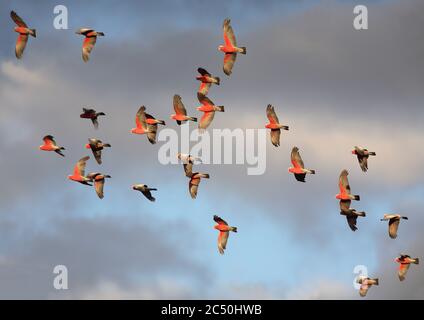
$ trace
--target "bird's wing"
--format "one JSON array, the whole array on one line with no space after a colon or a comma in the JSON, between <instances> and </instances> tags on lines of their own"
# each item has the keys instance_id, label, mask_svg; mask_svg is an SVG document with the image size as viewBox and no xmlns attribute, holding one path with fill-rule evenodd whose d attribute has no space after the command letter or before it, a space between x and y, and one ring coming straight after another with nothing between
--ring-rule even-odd
<instances>
[{"instance_id":1,"label":"bird's wing","mask_svg":"<svg viewBox=\"0 0 424 320\"><path fill-rule=\"evenodd\" d=\"M349 212L350 207L351 203L351 200L340 200L340 210L343 212Z\"/></svg>"},{"instance_id":2,"label":"bird's wing","mask_svg":"<svg viewBox=\"0 0 424 320\"><path fill-rule=\"evenodd\" d=\"M190 178L191 178L193 174L192 170L193 164L190 160L188 163L184 164L183 165L185 173L186 176Z\"/></svg>"},{"instance_id":3,"label":"bird's wing","mask_svg":"<svg viewBox=\"0 0 424 320\"><path fill-rule=\"evenodd\" d=\"M199 125L198 124L199 129L206 129L211 123L214 117L215 113L215 111L210 111L212 112L204 112L204 114L200 120Z\"/></svg>"},{"instance_id":4,"label":"bird's wing","mask_svg":"<svg viewBox=\"0 0 424 320\"><path fill-rule=\"evenodd\" d=\"M84 176L85 174L86 161L89 160L89 156L84 156L86 157L81 158L77 163L74 169L74 175L77 175Z\"/></svg>"},{"instance_id":5,"label":"bird's wing","mask_svg":"<svg viewBox=\"0 0 424 320\"><path fill-rule=\"evenodd\" d=\"M56 146L56 143L53 136L49 135L45 135L47 136L43 137L43 140L46 145Z\"/></svg>"},{"instance_id":6,"label":"bird's wing","mask_svg":"<svg viewBox=\"0 0 424 320\"><path fill-rule=\"evenodd\" d=\"M228 225L228 223L220 217L216 215L215 214L213 218L215 222L221 225Z\"/></svg>"},{"instance_id":7,"label":"bird's wing","mask_svg":"<svg viewBox=\"0 0 424 320\"><path fill-rule=\"evenodd\" d=\"M197 97L198 99L201 104L207 106L213 106L215 105L205 94L199 93L198 92Z\"/></svg>"},{"instance_id":8,"label":"bird's wing","mask_svg":"<svg viewBox=\"0 0 424 320\"><path fill-rule=\"evenodd\" d=\"M200 182L200 178L198 177L194 178L195 174L194 173L189 182L189 191L192 198L195 199L197 197L198 187L198 186Z\"/></svg>"},{"instance_id":9,"label":"bird's wing","mask_svg":"<svg viewBox=\"0 0 424 320\"><path fill-rule=\"evenodd\" d=\"M228 18L224 20L223 27L223 34L225 45L228 47L233 47L237 46L236 39L232 28L230 22L232 22Z\"/></svg>"},{"instance_id":10,"label":"bird's wing","mask_svg":"<svg viewBox=\"0 0 424 320\"><path fill-rule=\"evenodd\" d=\"M198 93L205 95L208 94L209 88L211 87L211 83L209 83L201 82L198 90Z\"/></svg>"},{"instance_id":11,"label":"bird's wing","mask_svg":"<svg viewBox=\"0 0 424 320\"><path fill-rule=\"evenodd\" d=\"M147 135L148 139L151 144L155 144L156 142L156 138L158 125L156 124L147 124L148 130Z\"/></svg>"},{"instance_id":12,"label":"bird's wing","mask_svg":"<svg viewBox=\"0 0 424 320\"><path fill-rule=\"evenodd\" d=\"M105 180L104 178L100 179L95 179L95 180L94 184L95 188L97 194L100 199L103 199L104 195L103 191Z\"/></svg>"},{"instance_id":13,"label":"bird's wing","mask_svg":"<svg viewBox=\"0 0 424 320\"><path fill-rule=\"evenodd\" d=\"M97 117L93 117L95 118L91 118L91 120L93 124L95 129L98 129L99 125Z\"/></svg>"},{"instance_id":14,"label":"bird's wing","mask_svg":"<svg viewBox=\"0 0 424 320\"><path fill-rule=\"evenodd\" d=\"M184 105L182 102L181 96L177 95L174 95L173 99L173 103L174 109L177 115L178 114L183 115L187 115L187 113Z\"/></svg>"},{"instance_id":15,"label":"bird's wing","mask_svg":"<svg viewBox=\"0 0 424 320\"><path fill-rule=\"evenodd\" d=\"M153 202L155 201L155 199L152 195L150 191L147 187L147 185L145 189L144 187L144 190L141 191L145 197L149 200Z\"/></svg>"},{"instance_id":16,"label":"bird's wing","mask_svg":"<svg viewBox=\"0 0 424 320\"><path fill-rule=\"evenodd\" d=\"M271 141L274 146L278 147L280 144L280 140L281 130L279 129L272 129L270 132Z\"/></svg>"},{"instance_id":17,"label":"bird's wing","mask_svg":"<svg viewBox=\"0 0 424 320\"><path fill-rule=\"evenodd\" d=\"M279 123L279 120L276 114L273 106L269 104L267 107L266 114L267 112L267 118L269 119L270 123L274 124L275 123Z\"/></svg>"},{"instance_id":18,"label":"bird's wing","mask_svg":"<svg viewBox=\"0 0 424 320\"><path fill-rule=\"evenodd\" d=\"M16 24L20 27L28 28L28 27L21 17L18 16L15 11L11 11L10 16L11 14L11 17Z\"/></svg>"},{"instance_id":19,"label":"bird's wing","mask_svg":"<svg viewBox=\"0 0 424 320\"><path fill-rule=\"evenodd\" d=\"M211 76L211 74L205 69L200 67L196 70L203 76Z\"/></svg>"},{"instance_id":20,"label":"bird's wing","mask_svg":"<svg viewBox=\"0 0 424 320\"><path fill-rule=\"evenodd\" d=\"M400 219L390 219L389 222L389 236L394 239L395 238L397 237L397 232L400 221Z\"/></svg>"},{"instance_id":21,"label":"bird's wing","mask_svg":"<svg viewBox=\"0 0 424 320\"><path fill-rule=\"evenodd\" d=\"M348 215L347 214L346 218L349 226L352 231L356 231L357 229L356 225L357 221L357 216L352 214Z\"/></svg>"},{"instance_id":22,"label":"bird's wing","mask_svg":"<svg viewBox=\"0 0 424 320\"><path fill-rule=\"evenodd\" d=\"M223 72L227 75L229 76L232 72L232 69L234 64L236 60L237 54L235 53L226 53L224 56Z\"/></svg>"},{"instance_id":23,"label":"bird's wing","mask_svg":"<svg viewBox=\"0 0 424 320\"><path fill-rule=\"evenodd\" d=\"M363 282L360 287L359 292L359 293L361 297L365 297L368 291L369 287L369 286L365 281L365 283Z\"/></svg>"},{"instance_id":24,"label":"bird's wing","mask_svg":"<svg viewBox=\"0 0 424 320\"><path fill-rule=\"evenodd\" d=\"M340 192L343 194L348 194L348 196L351 192L350 186L349 183L347 176L348 176L348 172L347 170L343 170L340 175L339 180L339 184Z\"/></svg>"},{"instance_id":25,"label":"bird's wing","mask_svg":"<svg viewBox=\"0 0 424 320\"><path fill-rule=\"evenodd\" d=\"M368 169L368 158L363 156L357 155L358 161L361 168L363 172L366 172Z\"/></svg>"},{"instance_id":26,"label":"bird's wing","mask_svg":"<svg viewBox=\"0 0 424 320\"><path fill-rule=\"evenodd\" d=\"M141 106L138 111L135 119L137 128L142 128L145 132L147 129L146 119L145 110L145 106Z\"/></svg>"},{"instance_id":27,"label":"bird's wing","mask_svg":"<svg viewBox=\"0 0 424 320\"><path fill-rule=\"evenodd\" d=\"M15 47L15 54L18 59L20 59L22 56L28 40L28 35L26 34L19 34L17 38L16 44Z\"/></svg>"},{"instance_id":28,"label":"bird's wing","mask_svg":"<svg viewBox=\"0 0 424 320\"><path fill-rule=\"evenodd\" d=\"M97 37L98 36L92 36L88 37L86 36L83 42L82 49L82 58L84 62L87 62L89 60L90 56L90 54L96 43Z\"/></svg>"},{"instance_id":29,"label":"bird's wing","mask_svg":"<svg viewBox=\"0 0 424 320\"><path fill-rule=\"evenodd\" d=\"M398 276L401 281L403 281L405 278L407 272L410 266L410 264L400 263L398 272Z\"/></svg>"},{"instance_id":30,"label":"bird's wing","mask_svg":"<svg viewBox=\"0 0 424 320\"><path fill-rule=\"evenodd\" d=\"M101 157L102 153L101 150L98 150L92 149L92 151L97 163L100 164L102 163Z\"/></svg>"},{"instance_id":31,"label":"bird's wing","mask_svg":"<svg viewBox=\"0 0 424 320\"><path fill-rule=\"evenodd\" d=\"M293 147L291 154L291 161L294 167L297 168L304 168L304 164L299 152L299 150L297 147Z\"/></svg>"},{"instance_id":32,"label":"bird's wing","mask_svg":"<svg viewBox=\"0 0 424 320\"><path fill-rule=\"evenodd\" d=\"M229 235L229 232L224 232L220 231L218 237L218 249L220 253L220 254L224 254L224 251L226 248L227 243Z\"/></svg>"}]
</instances>

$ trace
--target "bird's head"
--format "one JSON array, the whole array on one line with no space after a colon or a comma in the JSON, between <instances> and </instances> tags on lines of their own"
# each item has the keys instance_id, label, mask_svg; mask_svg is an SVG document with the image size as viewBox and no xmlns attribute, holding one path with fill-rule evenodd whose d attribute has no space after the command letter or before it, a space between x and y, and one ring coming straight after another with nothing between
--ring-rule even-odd
<instances>
[{"instance_id":1,"label":"bird's head","mask_svg":"<svg viewBox=\"0 0 424 320\"><path fill-rule=\"evenodd\" d=\"M352 154L356 154L356 150L352 150L351 152Z\"/></svg>"},{"instance_id":2,"label":"bird's head","mask_svg":"<svg viewBox=\"0 0 424 320\"><path fill-rule=\"evenodd\" d=\"M86 144L85 147L86 149L90 149L90 147L91 149L90 144Z\"/></svg>"},{"instance_id":3,"label":"bird's head","mask_svg":"<svg viewBox=\"0 0 424 320\"><path fill-rule=\"evenodd\" d=\"M218 45L218 50L221 51L223 51L224 47L225 46L221 45L219 47Z\"/></svg>"}]
</instances>

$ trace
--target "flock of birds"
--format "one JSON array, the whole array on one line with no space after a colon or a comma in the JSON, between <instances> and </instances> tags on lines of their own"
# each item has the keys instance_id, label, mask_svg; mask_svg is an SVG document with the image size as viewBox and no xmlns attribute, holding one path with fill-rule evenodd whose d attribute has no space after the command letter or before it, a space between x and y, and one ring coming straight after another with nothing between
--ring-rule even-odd
<instances>
[{"instance_id":1,"label":"flock of birds","mask_svg":"<svg viewBox=\"0 0 424 320\"><path fill-rule=\"evenodd\" d=\"M214 118L216 112L224 112L224 106L217 106L207 97L211 84L220 85L220 78L212 75L203 68L198 68L199 75L195 78L201 83L196 95L201 105L196 109L204 113L197 126L201 132L207 129ZM352 194L348 178L348 170L342 170L339 177L339 194L335 195L339 202L341 215L346 216L348 225L353 232L357 230L357 218L366 216L366 212L359 212L351 206L352 201L359 201L361 196ZM226 75L230 76L238 54L246 54L246 47L238 47L229 19L225 19L223 25L224 45L219 45L218 50L224 53L223 71ZM89 186L94 186L97 194L101 200L104 196L104 185L106 179L112 176L98 172L85 174L86 164L90 157L86 156L77 161L72 174L67 177L71 180ZM136 127L129 131L134 134L146 135L150 143L155 144L158 125L165 125L165 121L157 119L146 112L146 107L141 105L136 114L135 121ZM201 163L201 159L188 154L177 153L177 157L182 161L185 174L189 181L189 192L192 198L196 198L200 181L211 177L207 173L193 172L193 164ZM15 48L16 58L21 59L28 40L29 35L36 37L36 30L28 28L27 24L12 10L11 17L16 24L15 31L19 34ZM269 123L264 126L270 130L270 141L277 148L280 144L281 130L289 130L288 126L281 124L272 105L267 105L266 112ZM304 182L307 174L315 174L315 170L306 168L297 147L293 147L291 154L292 167L287 170L292 173L297 181ZM218 249L220 254L224 254L230 232L237 232L237 227L231 226L219 216L214 214L213 218L216 224L213 228L219 231L218 240ZM104 33L87 28L81 28L76 33L85 36L82 47L82 58L84 62L88 62L98 36L104 36ZM179 125L187 121L197 122L197 118L189 116L180 96L176 94L173 98L173 105L175 113L170 116ZM102 151L112 146L96 138L90 138L85 147L91 150L98 164L102 164ZM394 260L399 264L398 275L400 282L404 280L410 265L419 263L419 258L412 258L406 254L402 254ZM385 214L381 221L388 221L388 232L391 239L396 238L400 221L409 218L396 214ZM352 152L356 157L363 172L368 171L368 160L370 156L376 156L376 153L361 147L355 146ZM52 151L64 157L64 147L58 145L52 135L47 135L43 138L44 144L38 148L44 151ZM360 296L365 296L370 287L379 284L378 278L360 277L356 281L361 284L359 292ZM91 119L95 129L99 128L98 117L106 114L102 112L98 112L93 109L84 108L80 118ZM158 190L145 184L135 184L132 189L141 192L149 201L156 201L151 192Z\"/></svg>"}]
</instances>

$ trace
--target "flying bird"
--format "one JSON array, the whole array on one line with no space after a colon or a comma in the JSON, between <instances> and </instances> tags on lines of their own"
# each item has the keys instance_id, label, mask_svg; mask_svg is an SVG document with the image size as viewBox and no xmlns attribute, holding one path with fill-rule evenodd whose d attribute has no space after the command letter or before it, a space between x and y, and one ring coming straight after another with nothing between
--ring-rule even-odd
<instances>
[{"instance_id":1,"label":"flying bird","mask_svg":"<svg viewBox=\"0 0 424 320\"><path fill-rule=\"evenodd\" d=\"M350 208L351 202L350 198L349 200L340 200L340 215L342 215L346 216L347 222L349 226L352 231L356 231L357 229L356 225L357 223L357 217L365 217L366 213L362 211L363 212L359 212L352 208Z\"/></svg>"},{"instance_id":2,"label":"flying bird","mask_svg":"<svg viewBox=\"0 0 424 320\"><path fill-rule=\"evenodd\" d=\"M146 110L145 106L141 106L138 111L135 118L136 128L131 129L131 131L129 132L136 134L145 134L149 132L149 129L147 125L146 119L145 108Z\"/></svg>"},{"instance_id":3,"label":"flying bird","mask_svg":"<svg viewBox=\"0 0 424 320\"><path fill-rule=\"evenodd\" d=\"M87 140L89 140L89 143L84 146L88 149L91 149L96 160L98 164L101 164L102 162L101 156L102 154L102 150L106 147L110 147L112 146L108 143L104 143L100 140L95 138L91 138Z\"/></svg>"},{"instance_id":4,"label":"flying bird","mask_svg":"<svg viewBox=\"0 0 424 320\"><path fill-rule=\"evenodd\" d=\"M149 200L153 202L156 200L153 196L152 197L151 191L157 191L157 189L155 188L149 188L147 185L143 184L136 184L138 185L133 185L133 190L135 190L139 191Z\"/></svg>"},{"instance_id":5,"label":"flying bird","mask_svg":"<svg viewBox=\"0 0 424 320\"><path fill-rule=\"evenodd\" d=\"M403 281L409 268L411 263L419 265L419 258L412 258L408 255L402 254L394 260L398 263L399 263L398 276L400 281Z\"/></svg>"},{"instance_id":6,"label":"flying bird","mask_svg":"<svg viewBox=\"0 0 424 320\"><path fill-rule=\"evenodd\" d=\"M147 136L149 141L151 144L155 144L156 142L156 136L157 132L158 124L165 125L165 121L163 120L159 120L155 118L151 115L146 113L145 115L146 119L146 123L148 128Z\"/></svg>"},{"instance_id":7,"label":"flying bird","mask_svg":"<svg viewBox=\"0 0 424 320\"><path fill-rule=\"evenodd\" d=\"M356 281L360 284L361 284L359 291L359 293L361 297L365 297L370 287L371 287L374 285L379 285L379 279L377 278L371 279L373 278L365 277L361 277Z\"/></svg>"},{"instance_id":8,"label":"flying bird","mask_svg":"<svg viewBox=\"0 0 424 320\"><path fill-rule=\"evenodd\" d=\"M342 170L342 171L339 178L339 185L340 193L336 195L336 198L340 200L354 200L359 201L361 196L357 195L353 195L351 194L351 190L348 179L348 174L349 174L347 170Z\"/></svg>"},{"instance_id":9,"label":"flying bird","mask_svg":"<svg viewBox=\"0 0 424 320\"><path fill-rule=\"evenodd\" d=\"M224 58L223 70L225 74L229 76L232 72L232 69L236 59L237 53L246 54L246 47L238 47L234 33L232 28L230 24L230 19L226 18L223 23L223 29L224 43L226 44L218 46L218 50L225 53Z\"/></svg>"},{"instance_id":10,"label":"flying bird","mask_svg":"<svg viewBox=\"0 0 424 320\"><path fill-rule=\"evenodd\" d=\"M301 182L305 182L306 173L307 174L315 174L315 170L310 169L306 169L305 170L303 161L300 155L299 150L297 147L293 147L291 154L291 160L293 167L291 167L287 170L291 173L293 173L296 180Z\"/></svg>"},{"instance_id":11,"label":"flying bird","mask_svg":"<svg viewBox=\"0 0 424 320\"><path fill-rule=\"evenodd\" d=\"M43 137L44 144L39 147L40 150L47 151L53 151L62 156L62 157L66 157L65 156L61 151L66 149L63 147L57 146L53 136L51 135L45 135L47 136Z\"/></svg>"},{"instance_id":12,"label":"flying bird","mask_svg":"<svg viewBox=\"0 0 424 320\"><path fill-rule=\"evenodd\" d=\"M229 226L227 222L215 214L213 218L216 223L218 223L213 228L219 231L218 242L218 247L219 253L223 255L226 248L227 243L230 231L237 233L237 227L233 227Z\"/></svg>"},{"instance_id":13,"label":"flying bird","mask_svg":"<svg viewBox=\"0 0 424 320\"><path fill-rule=\"evenodd\" d=\"M280 145L280 139L281 129L285 130L289 130L289 126L281 125L275 112L274 107L270 104L269 104L266 111L269 122L265 127L272 130L270 132L271 140L272 144L277 147Z\"/></svg>"},{"instance_id":14,"label":"flying bird","mask_svg":"<svg viewBox=\"0 0 424 320\"><path fill-rule=\"evenodd\" d=\"M400 221L402 219L408 220L408 217L402 216L398 214L384 214L383 219L379 219L382 221L389 221L388 228L388 230L390 238L394 239L397 237L397 233Z\"/></svg>"},{"instance_id":15,"label":"flying bird","mask_svg":"<svg viewBox=\"0 0 424 320\"><path fill-rule=\"evenodd\" d=\"M94 182L94 185L96 193L100 199L103 199L104 197L104 192L103 192L105 180L107 178L111 178L111 176L110 175L106 175L99 173L91 173L87 175L87 178Z\"/></svg>"},{"instance_id":16,"label":"flying bird","mask_svg":"<svg viewBox=\"0 0 424 320\"><path fill-rule=\"evenodd\" d=\"M214 117L216 111L220 112L224 112L224 106L217 106L206 96L200 93L197 94L199 102L203 105L197 107L198 112L199 111L205 112L201 119L198 126L200 130L205 130L211 123Z\"/></svg>"},{"instance_id":17,"label":"flying bird","mask_svg":"<svg viewBox=\"0 0 424 320\"><path fill-rule=\"evenodd\" d=\"M172 117L170 118L176 120L177 124L180 125L188 120L195 122L197 122L197 118L187 116L187 112L180 96L176 94L175 94L173 98L173 106L176 113L170 116Z\"/></svg>"},{"instance_id":18,"label":"flying bird","mask_svg":"<svg viewBox=\"0 0 424 320\"><path fill-rule=\"evenodd\" d=\"M195 199L197 197L198 187L202 178L210 179L210 175L206 173L195 172L193 173L192 169L193 163L191 162L186 163L188 164L183 164L186 176L186 177L190 178L189 185L189 192L191 196L192 199Z\"/></svg>"},{"instance_id":19,"label":"flying bird","mask_svg":"<svg viewBox=\"0 0 424 320\"><path fill-rule=\"evenodd\" d=\"M355 146L353 151L352 149L352 154L356 155L360 166L363 172L366 172L368 169L368 160L369 156L376 156L376 154L375 152L371 152L366 149L361 147L356 146Z\"/></svg>"},{"instance_id":20,"label":"flying bird","mask_svg":"<svg viewBox=\"0 0 424 320\"><path fill-rule=\"evenodd\" d=\"M77 33L75 34L84 35L85 37L82 47L82 58L84 62L88 62L90 58L91 51L92 51L96 43L98 35L99 36L104 36L104 32L98 32L92 29L88 28L81 28L75 32Z\"/></svg>"},{"instance_id":21,"label":"flying bird","mask_svg":"<svg viewBox=\"0 0 424 320\"><path fill-rule=\"evenodd\" d=\"M89 156L85 156L78 161L74 168L73 175L68 175L68 179L87 185L92 186L89 182L93 180L85 175L85 171L86 163L89 159L90 158Z\"/></svg>"},{"instance_id":22,"label":"flying bird","mask_svg":"<svg viewBox=\"0 0 424 320\"><path fill-rule=\"evenodd\" d=\"M80 114L80 118L89 119L91 120L96 130L97 129L98 129L99 124L98 121L98 116L103 116L107 115L103 112L96 112L96 110L92 109L83 108L83 112L84 113Z\"/></svg>"},{"instance_id":23,"label":"flying bird","mask_svg":"<svg viewBox=\"0 0 424 320\"><path fill-rule=\"evenodd\" d=\"M22 18L17 15L15 11L11 11L10 15L12 19L15 23L18 26L14 28L15 32L19 33L16 43L15 48L15 54L17 59L21 59L27 43L29 35L34 36L32 37L36 38L36 31L37 30L28 28L27 24L22 20Z\"/></svg>"},{"instance_id":24,"label":"flying bird","mask_svg":"<svg viewBox=\"0 0 424 320\"><path fill-rule=\"evenodd\" d=\"M202 162L201 158L192 156L189 154L187 154L177 153L177 158L183 162L185 164L190 163L188 162L195 163L196 161L201 163Z\"/></svg>"},{"instance_id":25,"label":"flying bird","mask_svg":"<svg viewBox=\"0 0 424 320\"><path fill-rule=\"evenodd\" d=\"M198 68L197 71L202 75L196 77L196 80L198 80L201 82L200 86L198 90L198 93L205 95L207 95L210 88L212 84L220 85L220 78L218 77L213 77L208 71L203 68Z\"/></svg>"}]
</instances>

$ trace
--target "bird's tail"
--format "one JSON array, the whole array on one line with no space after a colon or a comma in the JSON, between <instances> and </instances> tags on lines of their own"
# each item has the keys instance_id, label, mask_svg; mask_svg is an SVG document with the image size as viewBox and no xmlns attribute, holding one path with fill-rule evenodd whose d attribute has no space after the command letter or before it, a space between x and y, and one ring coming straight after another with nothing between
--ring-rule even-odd
<instances>
[{"instance_id":1,"label":"bird's tail","mask_svg":"<svg viewBox=\"0 0 424 320\"><path fill-rule=\"evenodd\" d=\"M194 122L197 122L197 118L195 117L188 117L188 120L190 120Z\"/></svg>"},{"instance_id":2,"label":"bird's tail","mask_svg":"<svg viewBox=\"0 0 424 320\"><path fill-rule=\"evenodd\" d=\"M239 49L241 49L240 53L242 54L246 54L247 52L246 47L242 47Z\"/></svg>"},{"instance_id":3,"label":"bird's tail","mask_svg":"<svg viewBox=\"0 0 424 320\"><path fill-rule=\"evenodd\" d=\"M203 178L205 178L209 179L210 177L210 175L208 174L203 174Z\"/></svg>"},{"instance_id":4,"label":"bird's tail","mask_svg":"<svg viewBox=\"0 0 424 320\"><path fill-rule=\"evenodd\" d=\"M163 120L158 120L158 123L162 125L165 125L165 121Z\"/></svg>"},{"instance_id":5,"label":"bird's tail","mask_svg":"<svg viewBox=\"0 0 424 320\"><path fill-rule=\"evenodd\" d=\"M213 78L215 79L217 85L220 85L220 78L218 77Z\"/></svg>"},{"instance_id":6,"label":"bird's tail","mask_svg":"<svg viewBox=\"0 0 424 320\"><path fill-rule=\"evenodd\" d=\"M55 152L63 157L65 157L65 156L61 151L61 150L65 150L63 147L57 150L55 150Z\"/></svg>"},{"instance_id":7,"label":"bird's tail","mask_svg":"<svg viewBox=\"0 0 424 320\"><path fill-rule=\"evenodd\" d=\"M360 200L360 196L358 195L354 195L354 200L360 201L358 200Z\"/></svg>"},{"instance_id":8,"label":"bird's tail","mask_svg":"<svg viewBox=\"0 0 424 320\"><path fill-rule=\"evenodd\" d=\"M148 188L149 191L157 191L157 188Z\"/></svg>"},{"instance_id":9,"label":"bird's tail","mask_svg":"<svg viewBox=\"0 0 424 320\"><path fill-rule=\"evenodd\" d=\"M99 116L103 116L107 115L103 112L100 112L95 115Z\"/></svg>"},{"instance_id":10,"label":"bird's tail","mask_svg":"<svg viewBox=\"0 0 424 320\"><path fill-rule=\"evenodd\" d=\"M105 178L113 178L109 175L104 175Z\"/></svg>"},{"instance_id":11,"label":"bird's tail","mask_svg":"<svg viewBox=\"0 0 424 320\"><path fill-rule=\"evenodd\" d=\"M286 130L289 130L289 126L284 126L280 129Z\"/></svg>"},{"instance_id":12,"label":"bird's tail","mask_svg":"<svg viewBox=\"0 0 424 320\"><path fill-rule=\"evenodd\" d=\"M29 29L29 34L35 38L36 38L36 29Z\"/></svg>"},{"instance_id":13,"label":"bird's tail","mask_svg":"<svg viewBox=\"0 0 424 320\"><path fill-rule=\"evenodd\" d=\"M97 32L97 35L100 36L104 36L106 35L102 32Z\"/></svg>"},{"instance_id":14,"label":"bird's tail","mask_svg":"<svg viewBox=\"0 0 424 320\"><path fill-rule=\"evenodd\" d=\"M111 144L107 143L102 145L104 146L102 147L111 147Z\"/></svg>"},{"instance_id":15,"label":"bird's tail","mask_svg":"<svg viewBox=\"0 0 424 320\"><path fill-rule=\"evenodd\" d=\"M376 281L375 282L375 285L379 285L379 280L380 279L376 278L372 280Z\"/></svg>"},{"instance_id":16,"label":"bird's tail","mask_svg":"<svg viewBox=\"0 0 424 320\"><path fill-rule=\"evenodd\" d=\"M418 265L419 263L419 258L415 258L413 263Z\"/></svg>"},{"instance_id":17,"label":"bird's tail","mask_svg":"<svg viewBox=\"0 0 424 320\"><path fill-rule=\"evenodd\" d=\"M309 170L310 175L311 174L315 174L316 173L315 170Z\"/></svg>"},{"instance_id":18,"label":"bird's tail","mask_svg":"<svg viewBox=\"0 0 424 320\"><path fill-rule=\"evenodd\" d=\"M236 233L237 233L237 227L231 227L230 231L232 231Z\"/></svg>"},{"instance_id":19,"label":"bird's tail","mask_svg":"<svg viewBox=\"0 0 424 320\"><path fill-rule=\"evenodd\" d=\"M224 106L216 106L216 111L223 112L224 112Z\"/></svg>"},{"instance_id":20,"label":"bird's tail","mask_svg":"<svg viewBox=\"0 0 424 320\"><path fill-rule=\"evenodd\" d=\"M366 217L366 213L364 212L357 212L357 214L356 212L357 216Z\"/></svg>"},{"instance_id":21,"label":"bird's tail","mask_svg":"<svg viewBox=\"0 0 424 320\"><path fill-rule=\"evenodd\" d=\"M376 152L369 152L369 155L372 156L376 156Z\"/></svg>"}]
</instances>

